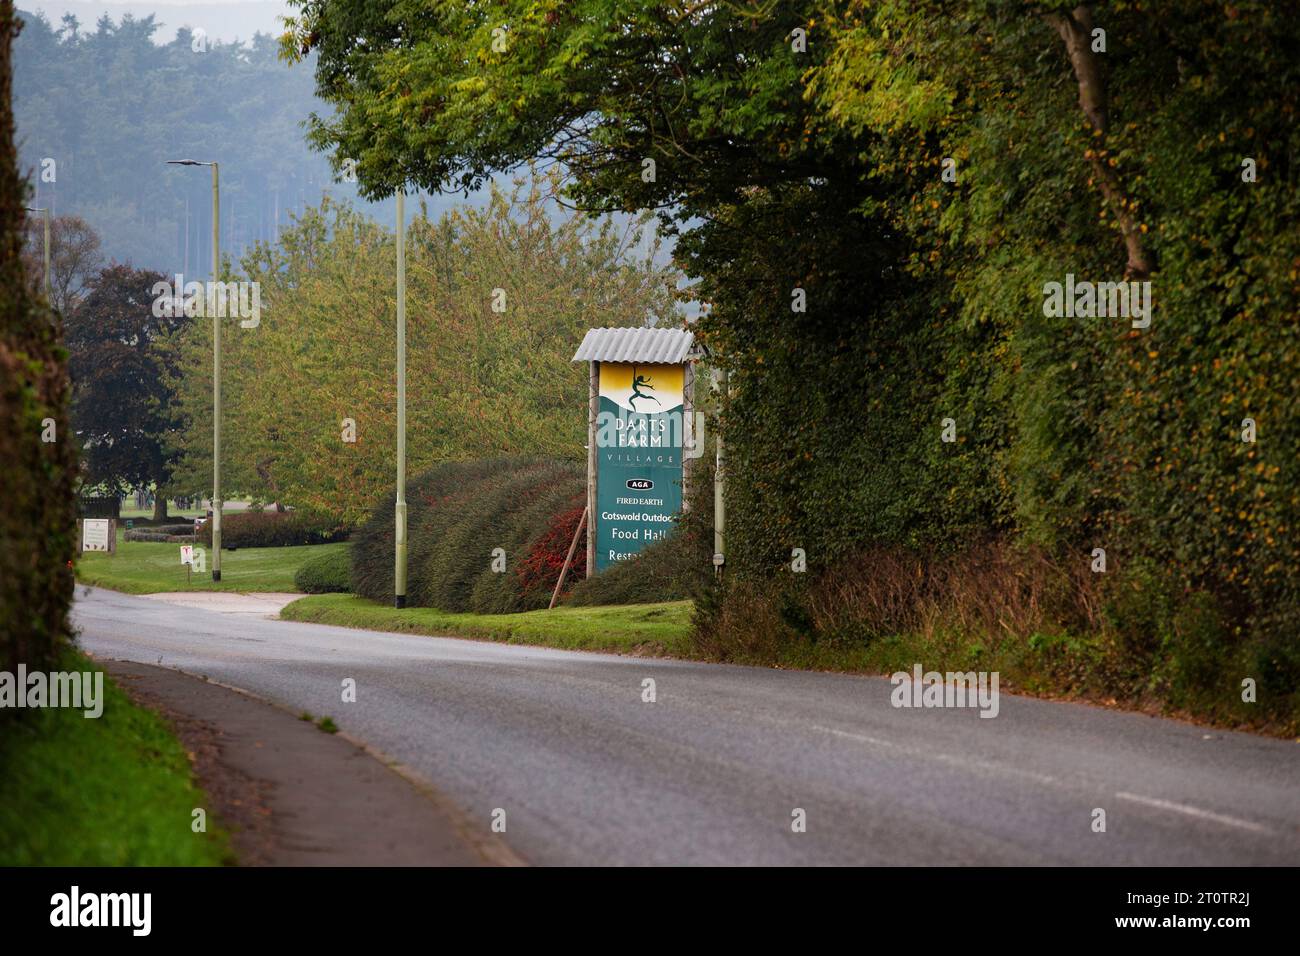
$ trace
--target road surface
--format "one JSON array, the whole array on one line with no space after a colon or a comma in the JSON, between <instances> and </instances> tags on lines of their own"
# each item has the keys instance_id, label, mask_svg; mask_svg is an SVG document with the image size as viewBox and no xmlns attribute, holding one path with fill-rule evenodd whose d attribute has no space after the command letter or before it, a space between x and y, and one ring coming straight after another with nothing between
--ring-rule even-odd
<instances>
[{"instance_id":1,"label":"road surface","mask_svg":"<svg viewBox=\"0 0 1300 956\"><path fill-rule=\"evenodd\" d=\"M342 729L411 768L487 829L504 814L507 845L534 864L1170 864L1300 864L1300 744L1080 705L1001 695L998 717L983 720L975 709L895 709L888 679L577 653L539 648L362 631L217 613L79 586L74 615L84 648L96 656L172 666L254 692L293 709L334 717ZM341 702L344 679L356 680L356 703ZM643 702L644 680L653 679L656 701ZM1097 809L1105 811L1105 832L1094 832ZM800 810L807 830L795 832Z\"/></svg>"}]
</instances>

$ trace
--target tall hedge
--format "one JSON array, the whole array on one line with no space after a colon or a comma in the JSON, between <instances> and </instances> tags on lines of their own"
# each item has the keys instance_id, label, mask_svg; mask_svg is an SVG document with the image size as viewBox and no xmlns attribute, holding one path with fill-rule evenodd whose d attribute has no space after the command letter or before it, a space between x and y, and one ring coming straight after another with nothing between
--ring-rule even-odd
<instances>
[{"instance_id":1,"label":"tall hedge","mask_svg":"<svg viewBox=\"0 0 1300 956\"><path fill-rule=\"evenodd\" d=\"M30 190L18 171L12 108L12 43L20 27L11 0L0 0L0 424L0 467L3 471L3 490L0 499L0 669L11 670L20 662L31 668L48 667L69 637L68 611L74 586L70 563L75 554L76 522L74 486L77 460L68 411L70 389L60 316L29 294L20 255L25 203Z\"/></svg>"}]
</instances>

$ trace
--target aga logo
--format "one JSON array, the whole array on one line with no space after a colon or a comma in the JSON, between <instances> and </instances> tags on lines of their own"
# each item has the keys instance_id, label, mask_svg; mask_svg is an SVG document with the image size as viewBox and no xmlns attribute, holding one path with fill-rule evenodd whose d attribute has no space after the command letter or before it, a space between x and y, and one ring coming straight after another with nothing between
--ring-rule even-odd
<instances>
[{"instance_id":1,"label":"aga logo","mask_svg":"<svg viewBox=\"0 0 1300 956\"><path fill-rule=\"evenodd\" d=\"M625 482L627 489L641 491L654 489L654 481L650 479L637 478L639 479L629 479Z\"/></svg>"}]
</instances>

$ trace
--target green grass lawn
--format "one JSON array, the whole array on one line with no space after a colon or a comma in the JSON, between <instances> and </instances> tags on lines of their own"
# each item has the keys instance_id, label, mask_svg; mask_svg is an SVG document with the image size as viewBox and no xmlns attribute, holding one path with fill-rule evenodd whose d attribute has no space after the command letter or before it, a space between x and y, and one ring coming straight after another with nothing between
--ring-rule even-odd
<instances>
[{"instance_id":1,"label":"green grass lawn","mask_svg":"<svg viewBox=\"0 0 1300 956\"><path fill-rule=\"evenodd\" d=\"M205 794L194 784L190 765L181 744L159 716L136 706L106 677L101 717L86 719L80 709L48 708L6 714L0 737L0 866L176 866L219 865L233 861L227 838L209 814L206 833L192 832L192 809L209 807ZM93 665L82 656L71 652L60 670L93 669Z\"/></svg>"},{"instance_id":2,"label":"green grass lawn","mask_svg":"<svg viewBox=\"0 0 1300 956\"><path fill-rule=\"evenodd\" d=\"M77 562L76 573L79 582L135 594L183 591L295 592L294 575L302 564L316 556L347 547L346 543L269 548L240 548L236 551L222 550L222 582L214 584L211 578L212 552L207 550L207 571L191 573L187 581L187 567L180 564L180 545L160 542L125 542L119 530L117 553L83 553Z\"/></svg>"},{"instance_id":3,"label":"green grass lawn","mask_svg":"<svg viewBox=\"0 0 1300 956\"><path fill-rule=\"evenodd\" d=\"M378 630L439 636L459 636L522 644L544 645L567 649L678 656L688 656L691 609L690 601L635 605L561 608L510 614L490 615L449 613L429 608L408 608L400 610L350 594L326 594L303 597L282 609L282 619Z\"/></svg>"}]
</instances>

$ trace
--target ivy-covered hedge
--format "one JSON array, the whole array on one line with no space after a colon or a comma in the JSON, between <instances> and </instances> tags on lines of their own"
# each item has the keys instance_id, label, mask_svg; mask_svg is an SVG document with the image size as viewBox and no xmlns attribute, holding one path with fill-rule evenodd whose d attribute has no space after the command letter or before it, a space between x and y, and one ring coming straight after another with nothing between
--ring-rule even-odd
<instances>
[{"instance_id":1,"label":"ivy-covered hedge","mask_svg":"<svg viewBox=\"0 0 1300 956\"><path fill-rule=\"evenodd\" d=\"M15 26L12 4L0 9L0 472L0 623L0 670L13 672L19 662L34 670L53 667L71 634L67 616L74 585L71 563L75 555L77 453L69 417L70 387L60 317L31 295L20 253L27 185L18 172L13 129L11 47Z\"/></svg>"},{"instance_id":2,"label":"ivy-covered hedge","mask_svg":"<svg viewBox=\"0 0 1300 956\"><path fill-rule=\"evenodd\" d=\"M873 5L815 53L805 117L785 128L802 162L826 172L819 182L780 173L725 205L677 246L702 281L694 288L711 306L700 331L730 370L727 587L701 631L718 656L747 655L763 622L785 622L770 649L834 634L863 650L892 633L951 633L955 647L1027 654L1046 639L1079 642L1075 678L1050 677L1060 689L1086 685L1099 696L1300 729L1300 217L1300 104L1294 55L1300 22L1258 2L1230 10L1192 3L1175 18L1093 5L1108 40L1097 80L1108 103L1105 135L1080 108L1080 79L1056 27L1019 6L902 0ZM1047 315L1045 286L1078 282L1150 281L1150 316ZM975 589L992 592L1006 613L992 619L964 610L981 604ZM898 588L862 575L866 561L894 569ZM803 136L798 126L835 129L842 140ZM904 586L909 565L931 586L926 591ZM1029 588L1042 615L1017 613ZM794 548L806 553L807 573L791 573ZM791 309L793 288L805 290L806 310ZM744 147L762 155L769 132ZM972 574L943 574L943 562Z\"/></svg>"}]
</instances>

